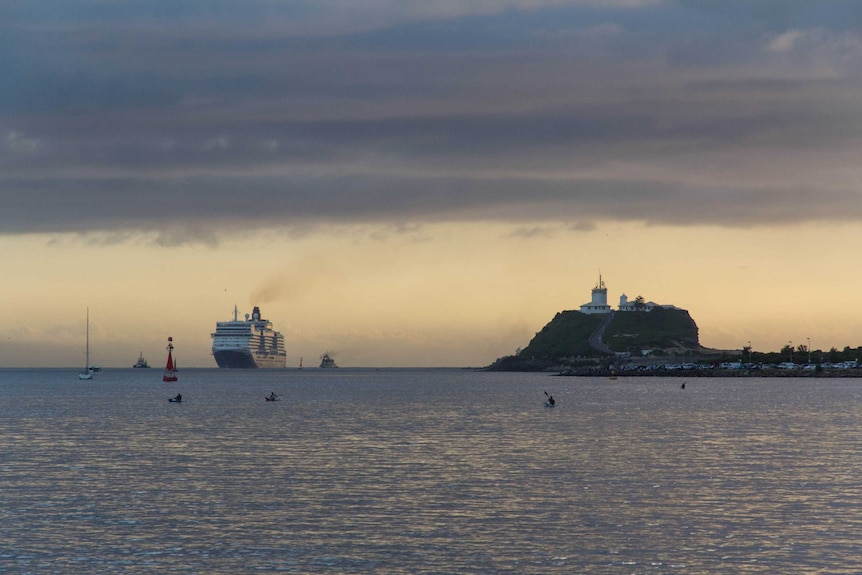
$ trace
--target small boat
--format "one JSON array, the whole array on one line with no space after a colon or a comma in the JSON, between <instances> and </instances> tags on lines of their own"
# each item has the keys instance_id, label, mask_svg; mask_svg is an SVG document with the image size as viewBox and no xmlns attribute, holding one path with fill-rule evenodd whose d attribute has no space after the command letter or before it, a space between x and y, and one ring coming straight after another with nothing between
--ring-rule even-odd
<instances>
[{"instance_id":1,"label":"small boat","mask_svg":"<svg viewBox=\"0 0 862 575\"><path fill-rule=\"evenodd\" d=\"M137 361L132 367L135 368L150 368L146 359L143 356L141 351L139 357Z\"/></svg>"},{"instance_id":2,"label":"small boat","mask_svg":"<svg viewBox=\"0 0 862 575\"><path fill-rule=\"evenodd\" d=\"M555 404L550 404L549 402L545 402L544 405L547 408L554 408L555 406Z\"/></svg>"},{"instance_id":3,"label":"small boat","mask_svg":"<svg viewBox=\"0 0 862 575\"><path fill-rule=\"evenodd\" d=\"M270 397L265 397L265 401L270 402L282 401L281 400L281 399L277 397L274 398Z\"/></svg>"},{"instance_id":4,"label":"small boat","mask_svg":"<svg viewBox=\"0 0 862 575\"><path fill-rule=\"evenodd\" d=\"M335 362L333 358L327 353L322 354L321 359L320 368L338 368L338 366Z\"/></svg>"},{"instance_id":5,"label":"small boat","mask_svg":"<svg viewBox=\"0 0 862 575\"><path fill-rule=\"evenodd\" d=\"M169 398L168 401L174 403L178 403L182 402L182 398L180 397L171 397L173 398Z\"/></svg>"},{"instance_id":6,"label":"small boat","mask_svg":"<svg viewBox=\"0 0 862 575\"><path fill-rule=\"evenodd\" d=\"M89 308L87 308L86 331L86 341L85 362L84 369L78 374L79 380L90 380L93 376L93 372L90 367L89 362Z\"/></svg>"}]
</instances>

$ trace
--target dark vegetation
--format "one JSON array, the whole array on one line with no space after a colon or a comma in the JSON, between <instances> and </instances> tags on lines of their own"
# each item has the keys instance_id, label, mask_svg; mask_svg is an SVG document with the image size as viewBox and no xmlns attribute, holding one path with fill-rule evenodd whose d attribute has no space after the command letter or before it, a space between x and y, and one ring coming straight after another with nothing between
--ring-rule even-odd
<instances>
[{"instance_id":1,"label":"dark vegetation","mask_svg":"<svg viewBox=\"0 0 862 575\"><path fill-rule=\"evenodd\" d=\"M578 311L564 311L556 314L554 318L538 332L525 348L517 350L514 355L499 358L489 369L509 371L534 371L592 365L614 357L590 347L590 338L607 316L584 314ZM614 352L627 352L639 356L642 350L651 350L658 355L681 353L699 349L697 326L687 311L657 308L651 311L618 312L607 328L602 339Z\"/></svg>"},{"instance_id":2,"label":"dark vegetation","mask_svg":"<svg viewBox=\"0 0 862 575\"><path fill-rule=\"evenodd\" d=\"M787 362L818 365L834 363L855 362L862 362L862 346L852 347L846 346L841 350L834 347L828 350L816 349L809 350L807 346L803 344L797 346L785 345L780 351L764 352L755 351L749 346L744 346L741 351L728 352L721 357L722 361L737 361L752 364L775 364Z\"/></svg>"},{"instance_id":3,"label":"dark vegetation","mask_svg":"<svg viewBox=\"0 0 862 575\"><path fill-rule=\"evenodd\" d=\"M603 340L614 352L628 352L639 355L641 350L696 350L700 348L697 325L686 310L656 308L651 311L640 311L616 313L614 319L604 333Z\"/></svg>"},{"instance_id":4,"label":"dark vegetation","mask_svg":"<svg viewBox=\"0 0 862 575\"><path fill-rule=\"evenodd\" d=\"M564 357L590 356L596 354L589 346L589 336L600 326L604 316L594 315L587 315L577 311L564 311L557 314L541 331L536 334L527 347L515 354L524 359L553 360Z\"/></svg>"}]
</instances>

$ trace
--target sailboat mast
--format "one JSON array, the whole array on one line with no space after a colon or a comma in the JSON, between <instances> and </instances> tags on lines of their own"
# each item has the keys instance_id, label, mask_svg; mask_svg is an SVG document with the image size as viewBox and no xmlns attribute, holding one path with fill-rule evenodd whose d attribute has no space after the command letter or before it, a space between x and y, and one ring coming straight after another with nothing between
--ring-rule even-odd
<instances>
[{"instance_id":1,"label":"sailboat mast","mask_svg":"<svg viewBox=\"0 0 862 575\"><path fill-rule=\"evenodd\" d=\"M89 369L89 309L87 306L86 319L86 335L85 356L85 371Z\"/></svg>"},{"instance_id":2,"label":"sailboat mast","mask_svg":"<svg viewBox=\"0 0 862 575\"><path fill-rule=\"evenodd\" d=\"M89 363L89 307L87 307L86 322L86 334L85 357L85 364L83 369L78 375L79 379L84 380L88 380L92 378L92 373L89 368L90 368Z\"/></svg>"}]
</instances>

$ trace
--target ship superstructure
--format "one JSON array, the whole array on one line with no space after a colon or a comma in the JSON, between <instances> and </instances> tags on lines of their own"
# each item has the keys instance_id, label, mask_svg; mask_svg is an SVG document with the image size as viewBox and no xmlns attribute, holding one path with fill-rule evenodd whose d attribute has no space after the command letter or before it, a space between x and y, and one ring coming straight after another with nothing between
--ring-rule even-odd
<instances>
[{"instance_id":1,"label":"ship superstructure","mask_svg":"<svg viewBox=\"0 0 862 575\"><path fill-rule=\"evenodd\" d=\"M235 305L233 321L217 322L215 332L211 334L213 341L212 352L219 368L286 368L286 355L283 335L273 329L270 320L262 319L259 307L255 306L251 315L246 314L244 320L238 318L238 311Z\"/></svg>"},{"instance_id":2,"label":"ship superstructure","mask_svg":"<svg viewBox=\"0 0 862 575\"><path fill-rule=\"evenodd\" d=\"M320 368L339 368L335 361L330 355L328 351L321 356Z\"/></svg>"}]
</instances>

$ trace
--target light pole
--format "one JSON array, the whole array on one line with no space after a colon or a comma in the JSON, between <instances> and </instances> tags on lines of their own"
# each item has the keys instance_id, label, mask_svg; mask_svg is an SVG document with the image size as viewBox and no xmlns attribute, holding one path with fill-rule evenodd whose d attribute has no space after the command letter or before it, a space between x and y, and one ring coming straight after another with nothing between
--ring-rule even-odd
<instances>
[{"instance_id":1,"label":"light pole","mask_svg":"<svg viewBox=\"0 0 862 575\"><path fill-rule=\"evenodd\" d=\"M811 362L811 350L810 337L808 338L806 338L808 343L808 363L810 366Z\"/></svg>"},{"instance_id":2,"label":"light pole","mask_svg":"<svg viewBox=\"0 0 862 575\"><path fill-rule=\"evenodd\" d=\"M793 361L793 347L792 342L793 341L789 340L788 344L790 355L790 362L792 365Z\"/></svg>"},{"instance_id":3,"label":"light pole","mask_svg":"<svg viewBox=\"0 0 862 575\"><path fill-rule=\"evenodd\" d=\"M749 362L747 363L751 364L752 362L752 351L751 342L749 339L748 344L748 348Z\"/></svg>"}]
</instances>

